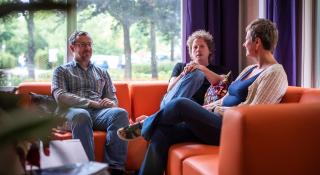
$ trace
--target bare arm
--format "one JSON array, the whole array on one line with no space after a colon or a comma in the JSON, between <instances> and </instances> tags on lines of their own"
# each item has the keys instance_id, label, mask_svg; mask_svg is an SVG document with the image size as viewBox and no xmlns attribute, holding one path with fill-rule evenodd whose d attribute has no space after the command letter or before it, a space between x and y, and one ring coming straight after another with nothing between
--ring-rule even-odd
<instances>
[{"instance_id":1,"label":"bare arm","mask_svg":"<svg viewBox=\"0 0 320 175\"><path fill-rule=\"evenodd\" d=\"M218 82L223 80L224 78L224 76L216 74L216 73L210 70L206 67L202 65L198 65L199 69L205 74L205 76L210 83L213 84L217 84Z\"/></svg>"},{"instance_id":2,"label":"bare arm","mask_svg":"<svg viewBox=\"0 0 320 175\"><path fill-rule=\"evenodd\" d=\"M185 74L184 69L185 71L185 66L184 68L182 63L177 63L174 67L173 71L172 72L171 79L170 77L169 83L167 88L167 92L171 90L176 84Z\"/></svg>"},{"instance_id":3,"label":"bare arm","mask_svg":"<svg viewBox=\"0 0 320 175\"><path fill-rule=\"evenodd\" d=\"M190 62L190 66L192 67L191 70L192 72L194 69L198 69L202 71L205 75L205 76L210 83L213 84L217 84L218 82L223 80L224 78L224 76L223 75L219 75L212 71L207 68L207 67L194 62Z\"/></svg>"},{"instance_id":4,"label":"bare arm","mask_svg":"<svg viewBox=\"0 0 320 175\"><path fill-rule=\"evenodd\" d=\"M184 67L182 71L178 76L174 76L170 79L169 84L167 90L167 92L171 90L175 85L183 76L192 71L193 71L193 62L189 62L191 63L186 64L186 66Z\"/></svg>"},{"instance_id":5,"label":"bare arm","mask_svg":"<svg viewBox=\"0 0 320 175\"><path fill-rule=\"evenodd\" d=\"M175 77L171 77L171 80L170 78L169 82L167 89L167 92L171 90L175 85L183 76L181 73L179 76Z\"/></svg>"}]
</instances>

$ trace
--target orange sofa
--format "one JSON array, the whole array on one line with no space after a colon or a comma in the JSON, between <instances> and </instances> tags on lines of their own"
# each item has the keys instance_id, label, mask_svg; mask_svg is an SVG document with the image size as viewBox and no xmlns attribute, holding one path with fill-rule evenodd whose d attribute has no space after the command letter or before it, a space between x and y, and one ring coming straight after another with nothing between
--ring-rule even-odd
<instances>
[{"instance_id":1,"label":"orange sofa","mask_svg":"<svg viewBox=\"0 0 320 175\"><path fill-rule=\"evenodd\" d=\"M220 146L212 146L194 143L185 143L173 145L170 149L166 174L170 175L258 175L299 175L304 174L313 175L320 174L318 163L320 159L320 89L310 89L298 87L289 87L281 103L276 105L262 105L237 107L227 111L224 115Z\"/></svg>"},{"instance_id":2,"label":"orange sofa","mask_svg":"<svg viewBox=\"0 0 320 175\"><path fill-rule=\"evenodd\" d=\"M277 105L262 105L237 107L230 110L224 115L220 147L194 143L185 143L173 145L170 149L168 158L167 175L209 174L232 175L275 174L320 174L320 171L316 165L320 160L320 90L297 87L289 87L281 103ZM120 107L125 108L128 112L131 121L135 121L137 117L143 114L149 115L158 110L160 102L166 90L167 86L167 82L115 82ZM141 138L129 142L128 155L126 167L129 170L138 170L144 157L148 143ZM18 88L18 93L23 95L23 103L29 105L30 101L28 93L33 92L43 94L50 94L50 83L22 83ZM106 133L94 131L96 161L102 161L103 157L103 145ZM55 132L55 139L63 139L72 138L70 133L60 135Z\"/></svg>"},{"instance_id":3,"label":"orange sofa","mask_svg":"<svg viewBox=\"0 0 320 175\"><path fill-rule=\"evenodd\" d=\"M135 121L136 118L143 114L147 114L148 115L153 113L159 109L160 103L162 97L166 91L167 86L167 82L115 82L114 84L117 90L116 94L119 102L119 106L127 110L131 122ZM51 82L24 82L19 85L16 93L22 95L21 106L27 107L31 105L31 100L29 92L39 93L38 94L50 95L51 87ZM129 142L128 149L128 153L126 165L126 170L138 170L144 157L145 152L147 147L147 143L144 139L140 138L139 139ZM95 157L96 161L103 162L104 152L105 132L99 131L94 131L95 153ZM53 139L62 140L69 139L73 138L70 132L64 133L53 132Z\"/></svg>"}]
</instances>

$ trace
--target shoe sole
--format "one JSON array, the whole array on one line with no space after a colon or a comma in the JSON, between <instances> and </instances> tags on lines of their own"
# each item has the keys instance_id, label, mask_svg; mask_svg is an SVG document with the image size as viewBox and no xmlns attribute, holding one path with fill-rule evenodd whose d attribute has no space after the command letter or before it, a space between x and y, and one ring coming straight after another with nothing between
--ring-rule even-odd
<instances>
[{"instance_id":1,"label":"shoe sole","mask_svg":"<svg viewBox=\"0 0 320 175\"><path fill-rule=\"evenodd\" d=\"M128 138L123 137L123 135L122 135L120 130L121 129L117 130L117 134L120 139L126 141L131 141L136 139L140 137L142 136L140 135L141 136L136 136L133 138L128 139Z\"/></svg>"}]
</instances>

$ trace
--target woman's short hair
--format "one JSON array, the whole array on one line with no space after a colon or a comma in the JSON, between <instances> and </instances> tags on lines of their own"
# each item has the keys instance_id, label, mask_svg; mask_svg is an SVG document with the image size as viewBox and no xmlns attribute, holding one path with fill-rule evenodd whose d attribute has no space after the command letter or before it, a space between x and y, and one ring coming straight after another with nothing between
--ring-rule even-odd
<instances>
[{"instance_id":1,"label":"woman's short hair","mask_svg":"<svg viewBox=\"0 0 320 175\"><path fill-rule=\"evenodd\" d=\"M204 41L205 41L210 52L211 53L209 57L210 57L213 52L214 48L214 44L213 37L210 33L204 30L198 30L194 32L188 37L187 44L190 57L192 54L192 45L194 40L200 38L204 39Z\"/></svg>"},{"instance_id":2,"label":"woman's short hair","mask_svg":"<svg viewBox=\"0 0 320 175\"><path fill-rule=\"evenodd\" d=\"M68 40L70 45L74 45L77 37L80 36L89 36L88 32L82 31L75 31L75 32L71 34Z\"/></svg>"},{"instance_id":3,"label":"woman's short hair","mask_svg":"<svg viewBox=\"0 0 320 175\"><path fill-rule=\"evenodd\" d=\"M278 31L276 26L274 23L267 19L256 19L249 24L246 29L247 32L250 32L250 36L252 41L253 41L257 38L260 38L261 41L264 49L268 50L272 52L273 52L277 44L278 40Z\"/></svg>"}]
</instances>

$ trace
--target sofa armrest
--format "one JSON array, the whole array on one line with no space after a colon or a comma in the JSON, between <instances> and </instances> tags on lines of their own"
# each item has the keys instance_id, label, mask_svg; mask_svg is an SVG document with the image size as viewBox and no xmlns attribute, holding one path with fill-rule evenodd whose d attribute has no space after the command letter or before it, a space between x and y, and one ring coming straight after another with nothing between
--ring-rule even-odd
<instances>
[{"instance_id":1,"label":"sofa armrest","mask_svg":"<svg viewBox=\"0 0 320 175\"><path fill-rule=\"evenodd\" d=\"M320 103L304 104L295 103L291 104L266 105L246 106L233 108L225 112L223 123L220 148L220 154L219 175L252 175L257 174L261 175L268 174L288 174L292 175L297 174L320 174L320 170L318 164L320 160Z\"/></svg>"}]
</instances>

